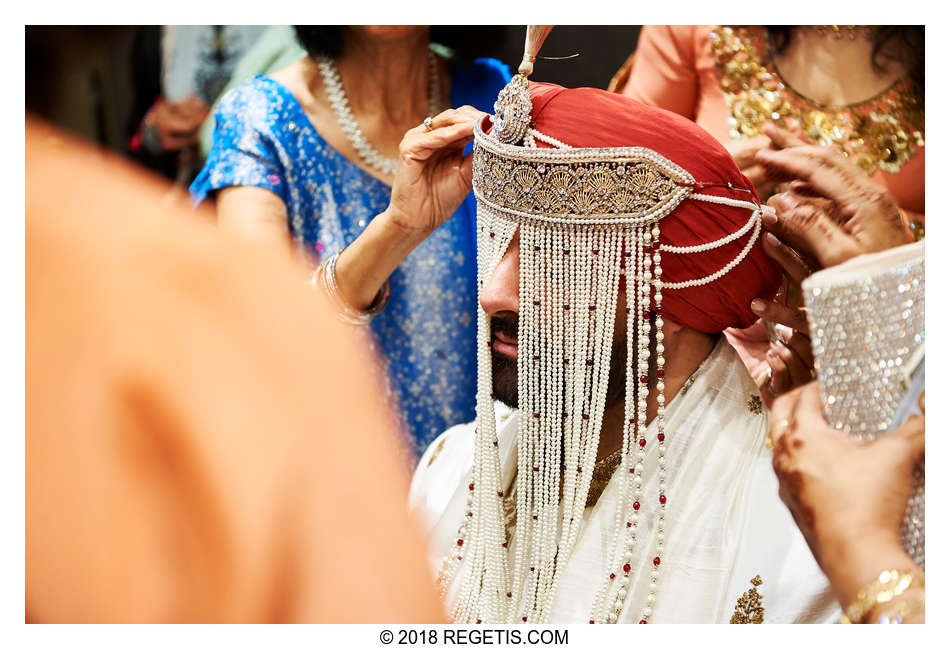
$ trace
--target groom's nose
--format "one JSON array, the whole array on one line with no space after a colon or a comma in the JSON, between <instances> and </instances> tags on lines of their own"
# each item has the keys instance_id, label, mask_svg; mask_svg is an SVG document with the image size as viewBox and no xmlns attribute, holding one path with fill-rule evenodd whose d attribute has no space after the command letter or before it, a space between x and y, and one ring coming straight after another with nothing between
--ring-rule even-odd
<instances>
[{"instance_id":1,"label":"groom's nose","mask_svg":"<svg viewBox=\"0 0 950 649\"><path fill-rule=\"evenodd\" d=\"M519 272L520 264L519 241L518 233L516 232L506 252L490 277L482 288L479 298L482 308L489 314L495 314L503 312L519 313Z\"/></svg>"}]
</instances>

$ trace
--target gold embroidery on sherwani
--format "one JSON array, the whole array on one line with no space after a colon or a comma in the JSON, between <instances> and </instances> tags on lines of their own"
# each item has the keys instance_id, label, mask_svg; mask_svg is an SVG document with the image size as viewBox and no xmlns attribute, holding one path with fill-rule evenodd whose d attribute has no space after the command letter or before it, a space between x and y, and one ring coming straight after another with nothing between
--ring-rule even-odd
<instances>
[{"instance_id":1,"label":"gold embroidery on sherwani","mask_svg":"<svg viewBox=\"0 0 950 649\"><path fill-rule=\"evenodd\" d=\"M748 407L750 412L754 414L762 414L763 410L763 403L760 395L756 394L751 394L747 402Z\"/></svg>"},{"instance_id":2,"label":"gold embroidery on sherwani","mask_svg":"<svg viewBox=\"0 0 950 649\"><path fill-rule=\"evenodd\" d=\"M589 488L586 504L586 508L594 507L622 461L622 450L618 449L595 463L591 484ZM515 491L512 487L511 493L505 496L502 502L506 531L506 543L510 542L511 534L517 522L517 512L516 508L517 496ZM562 485L563 483L563 470L562 472Z\"/></svg>"},{"instance_id":3,"label":"gold embroidery on sherwani","mask_svg":"<svg viewBox=\"0 0 950 649\"><path fill-rule=\"evenodd\" d=\"M622 460L622 448L604 457L595 464L586 502L586 508L594 506L597 502L605 489Z\"/></svg>"},{"instance_id":4,"label":"gold embroidery on sherwani","mask_svg":"<svg viewBox=\"0 0 950 649\"><path fill-rule=\"evenodd\" d=\"M868 100L844 106L823 106L800 95L787 85L768 56L768 44L763 30L759 28L733 27L716 27L711 34L712 46L721 88L730 109L729 124L731 137L737 139L761 135L763 125L771 121L781 124L789 118L799 119L806 138L820 145L834 145L870 175L880 169L895 174L924 144L924 116L922 94L910 75L903 77L881 93Z\"/></svg>"},{"instance_id":5,"label":"gold embroidery on sherwani","mask_svg":"<svg viewBox=\"0 0 950 649\"><path fill-rule=\"evenodd\" d=\"M431 466L432 464L443 449L445 444L445 437L440 441L436 448L434 449L427 466Z\"/></svg>"},{"instance_id":6,"label":"gold embroidery on sherwani","mask_svg":"<svg viewBox=\"0 0 950 649\"><path fill-rule=\"evenodd\" d=\"M763 582L760 575L756 575L750 582L753 587L747 591L738 599L733 616L730 620L730 624L762 624L764 619L764 607L762 604L762 595L756 590Z\"/></svg>"}]
</instances>

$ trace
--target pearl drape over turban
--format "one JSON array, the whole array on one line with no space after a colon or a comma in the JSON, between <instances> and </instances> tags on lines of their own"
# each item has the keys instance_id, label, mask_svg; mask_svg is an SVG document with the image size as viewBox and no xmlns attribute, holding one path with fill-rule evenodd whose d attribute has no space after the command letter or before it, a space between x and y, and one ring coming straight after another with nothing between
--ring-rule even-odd
<instances>
[{"instance_id":1,"label":"pearl drape over turban","mask_svg":"<svg viewBox=\"0 0 950 649\"><path fill-rule=\"evenodd\" d=\"M592 88L569 89L552 84L531 82L530 88L534 129L575 148L636 146L651 149L690 172L698 183L715 185L701 189L702 193L750 201L756 201L754 186L738 169L731 156L718 141L693 122L671 112L645 105L624 96ZM748 327L759 318L749 309L753 298L772 299L781 281L781 270L757 243L738 265L718 280L700 287L689 287L665 293L663 305L666 317L690 328L710 333L718 333L730 327ZM749 218L749 209L685 199L667 216L660 221L661 244L680 246L700 245L727 236L742 227ZM745 237L700 255L665 254L663 261L664 281L675 282L706 276L720 269L737 255L744 245ZM748 191L728 190L728 183ZM538 148L552 146L538 139Z\"/></svg>"},{"instance_id":2,"label":"pearl drape over turban","mask_svg":"<svg viewBox=\"0 0 950 649\"><path fill-rule=\"evenodd\" d=\"M567 566L580 538L606 410L609 380L613 371L624 380L619 494L603 574L590 576L599 584L590 606L589 621L614 623L633 605L644 623L651 619L666 546L663 533L668 507L674 506L666 471L664 317L693 329L713 333L754 322L750 300L774 295L780 279L779 269L760 248L761 209L752 186L719 143L690 121L617 95L586 88L570 90L548 84L531 84L520 74L500 92L493 116L476 125L472 181L478 205L479 284L488 283L518 229L519 302L517 370L519 422L515 484L503 484L496 427L490 314L480 309L478 323L478 385L474 459L465 514L440 575L443 595L454 600L452 618L462 622L549 622ZM627 602L634 556L649 556L651 593ZM656 502L653 540L639 527L641 503ZM515 528L511 531L502 501L509 486L515 498ZM647 462L646 446L653 440L657 446L656 464ZM625 336L616 335L616 314L625 314ZM657 406L654 422L647 421L651 398ZM618 345L626 347L623 361L613 354Z\"/></svg>"}]
</instances>

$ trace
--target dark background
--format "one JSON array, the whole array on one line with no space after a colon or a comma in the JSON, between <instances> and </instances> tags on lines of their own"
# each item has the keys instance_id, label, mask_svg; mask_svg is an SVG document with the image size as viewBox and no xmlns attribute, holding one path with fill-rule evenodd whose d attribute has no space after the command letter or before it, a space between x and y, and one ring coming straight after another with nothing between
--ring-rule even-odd
<instances>
[{"instance_id":1,"label":"dark background","mask_svg":"<svg viewBox=\"0 0 950 649\"><path fill-rule=\"evenodd\" d=\"M60 126L121 152L159 91L160 60L156 55L160 34L160 26L26 26L26 98L29 109ZM635 47L640 26L587 26L563 25L555 27L546 41L540 56L560 57L575 54L580 56L564 60L537 60L532 79L570 86L588 86L604 88ZM500 39L486 45L481 55L501 59L515 71L523 54L525 26L505 26Z\"/></svg>"},{"instance_id":2,"label":"dark background","mask_svg":"<svg viewBox=\"0 0 950 649\"><path fill-rule=\"evenodd\" d=\"M551 82L570 87L585 86L606 89L612 77L635 48L640 26L580 26L562 25L554 28L546 39L538 60L535 64L531 80ZM503 61L515 72L521 60L524 48L525 26L505 27L505 39L490 55ZM556 57L569 56L573 54L580 56L564 60L543 60L543 56Z\"/></svg>"}]
</instances>

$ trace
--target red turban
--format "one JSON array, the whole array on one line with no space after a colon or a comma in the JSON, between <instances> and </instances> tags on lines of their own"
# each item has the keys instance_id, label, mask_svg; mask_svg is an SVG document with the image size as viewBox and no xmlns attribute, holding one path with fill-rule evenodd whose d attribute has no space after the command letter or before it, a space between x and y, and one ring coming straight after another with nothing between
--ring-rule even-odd
<instances>
[{"instance_id":1,"label":"red turban","mask_svg":"<svg viewBox=\"0 0 950 649\"><path fill-rule=\"evenodd\" d=\"M695 123L671 112L647 106L624 96L592 88L569 89L546 83L531 83L533 129L576 148L624 147L635 146L651 149L689 172L698 183L717 185L698 189L700 193L756 202L754 186L740 171L725 148ZM759 318L749 308L753 298L772 299L782 278L780 269L757 242L743 260L722 277L706 285L663 291L664 316L688 327L710 333L718 333L730 327L748 327ZM659 222L662 244L683 247L712 242L735 232L747 223L751 215L749 209L699 201L687 198ZM748 242L748 234L721 247L700 253L686 254L663 252L663 279L667 282L678 282L705 277L720 270L737 256ZM729 190L728 183L749 191ZM538 147L550 146L538 140Z\"/></svg>"}]
</instances>

